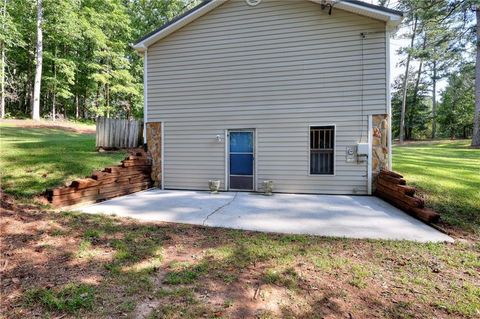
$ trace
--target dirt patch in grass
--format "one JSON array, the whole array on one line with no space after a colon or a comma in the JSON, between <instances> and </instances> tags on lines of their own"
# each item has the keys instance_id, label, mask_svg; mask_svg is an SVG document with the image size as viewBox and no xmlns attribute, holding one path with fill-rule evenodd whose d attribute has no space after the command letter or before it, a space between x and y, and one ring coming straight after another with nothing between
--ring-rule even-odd
<instances>
[{"instance_id":1,"label":"dirt patch in grass","mask_svg":"<svg viewBox=\"0 0 480 319\"><path fill-rule=\"evenodd\" d=\"M21 317L40 316L45 310L41 307L35 307L36 303L44 305L48 310L63 310L77 307L57 296L59 292L75 285L97 285L102 275L100 267L87 263L82 260L73 258L77 250L78 240L75 236L69 236L71 230L55 220L52 216L33 205L17 204L4 194L2 194L2 201L0 231L2 238L0 249L2 256L0 266L2 280L1 285L3 295L1 308L6 310L9 317ZM29 305L33 307L27 311L23 309Z\"/></svg>"},{"instance_id":2,"label":"dirt patch in grass","mask_svg":"<svg viewBox=\"0 0 480 319\"><path fill-rule=\"evenodd\" d=\"M54 129L63 130L69 132L79 133L84 134L95 134L96 131L95 126L96 125L79 123L67 121L51 121L43 120L39 121L28 120L6 119L0 121L2 123L13 125L17 127L28 128L39 128Z\"/></svg>"},{"instance_id":3,"label":"dirt patch in grass","mask_svg":"<svg viewBox=\"0 0 480 319\"><path fill-rule=\"evenodd\" d=\"M310 236L281 235L162 223L141 223L109 216L87 215L69 212L51 212L32 205L20 204L3 194L0 224L2 255L0 259L1 286L0 306L6 318L48 317L115 318L379 318L474 318L480 314L480 246L477 238L465 239L454 244L419 244L410 242L376 241L325 238Z\"/></svg>"}]
</instances>

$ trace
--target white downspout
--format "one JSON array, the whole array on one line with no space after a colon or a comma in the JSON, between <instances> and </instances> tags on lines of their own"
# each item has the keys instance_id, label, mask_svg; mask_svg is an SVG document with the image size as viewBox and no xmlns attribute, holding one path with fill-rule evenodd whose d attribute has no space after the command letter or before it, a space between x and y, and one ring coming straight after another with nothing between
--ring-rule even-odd
<instances>
[{"instance_id":1,"label":"white downspout","mask_svg":"<svg viewBox=\"0 0 480 319\"><path fill-rule=\"evenodd\" d=\"M165 132L164 123L162 120L161 125L161 189L164 190L165 188L165 168L164 170L165 164L165 153L164 149L165 139Z\"/></svg>"},{"instance_id":2,"label":"white downspout","mask_svg":"<svg viewBox=\"0 0 480 319\"><path fill-rule=\"evenodd\" d=\"M224 174L225 181L224 183L225 191L228 191L229 187L229 183L228 164L228 155L229 141L229 137L228 130L225 130L224 133L224 157L225 155L224 166L225 170Z\"/></svg>"},{"instance_id":3,"label":"white downspout","mask_svg":"<svg viewBox=\"0 0 480 319\"><path fill-rule=\"evenodd\" d=\"M372 150L373 146L373 130L372 115L368 115L368 151L367 178L367 189L368 195L372 195L372 173L373 157L372 159L373 154Z\"/></svg>"},{"instance_id":4,"label":"white downspout","mask_svg":"<svg viewBox=\"0 0 480 319\"><path fill-rule=\"evenodd\" d=\"M391 99L391 87L390 78L391 74L390 55L390 32L387 31L386 34L386 101L388 120L388 168L392 171L392 120Z\"/></svg>"},{"instance_id":5,"label":"white downspout","mask_svg":"<svg viewBox=\"0 0 480 319\"><path fill-rule=\"evenodd\" d=\"M144 52L144 73L143 77L144 87L144 117L143 136L144 144L148 143L147 142L146 138L146 126L148 118L147 114L148 106L148 52L146 49ZM163 173L162 171L162 175L163 177Z\"/></svg>"}]
</instances>

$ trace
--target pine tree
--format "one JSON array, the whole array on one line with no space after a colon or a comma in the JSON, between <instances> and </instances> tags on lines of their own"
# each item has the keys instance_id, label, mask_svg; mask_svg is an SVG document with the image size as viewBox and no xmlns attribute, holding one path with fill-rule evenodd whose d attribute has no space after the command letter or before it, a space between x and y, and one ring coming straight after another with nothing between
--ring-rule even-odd
<instances>
[{"instance_id":1,"label":"pine tree","mask_svg":"<svg viewBox=\"0 0 480 319\"><path fill-rule=\"evenodd\" d=\"M475 101L474 120L474 124L472 137L472 141L471 145L474 147L480 147L480 4L475 8L476 18L476 60L475 79L476 77L475 84Z\"/></svg>"},{"instance_id":2,"label":"pine tree","mask_svg":"<svg viewBox=\"0 0 480 319\"><path fill-rule=\"evenodd\" d=\"M475 67L472 62L461 67L459 71L454 73L449 76L447 86L442 94L442 101L439 106L438 113L438 122L440 126L440 134L447 137L454 138L458 137L467 138L470 131L473 127L473 112L475 105L475 92L474 94L475 80L474 75Z\"/></svg>"}]
</instances>

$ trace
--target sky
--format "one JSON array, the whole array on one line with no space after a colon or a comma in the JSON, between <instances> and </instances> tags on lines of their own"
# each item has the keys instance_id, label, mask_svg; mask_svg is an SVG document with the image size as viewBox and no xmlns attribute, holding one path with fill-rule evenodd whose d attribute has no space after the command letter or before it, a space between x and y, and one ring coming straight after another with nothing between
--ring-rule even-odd
<instances>
[{"instance_id":1,"label":"sky","mask_svg":"<svg viewBox=\"0 0 480 319\"><path fill-rule=\"evenodd\" d=\"M391 57L391 78L392 84L394 79L405 72L404 66L401 67L397 65L401 61L401 56L396 52L402 47L409 46L409 39L404 39L399 37L407 31L403 28L400 28L396 33L395 37L391 38L390 43L390 48L392 56ZM362 0L365 2L369 2L369 3L378 5L380 1L376 0ZM397 2L396 0L390 0L388 7L393 8Z\"/></svg>"},{"instance_id":2,"label":"sky","mask_svg":"<svg viewBox=\"0 0 480 319\"><path fill-rule=\"evenodd\" d=\"M390 45L391 57L390 61L391 65L390 67L391 71L390 78L392 85L396 77L397 78L400 75L405 73L405 66L400 66L398 65L402 58L397 52L401 47L409 46L409 38L402 38L402 34L405 34L407 30L404 28L399 28L394 37L390 41ZM437 94L441 92L445 88L447 84L447 79L440 79L437 84ZM390 0L388 7L394 8L398 0ZM362 1L378 5L379 0L362 0ZM409 67L413 68L418 68L418 64L414 60Z\"/></svg>"}]
</instances>

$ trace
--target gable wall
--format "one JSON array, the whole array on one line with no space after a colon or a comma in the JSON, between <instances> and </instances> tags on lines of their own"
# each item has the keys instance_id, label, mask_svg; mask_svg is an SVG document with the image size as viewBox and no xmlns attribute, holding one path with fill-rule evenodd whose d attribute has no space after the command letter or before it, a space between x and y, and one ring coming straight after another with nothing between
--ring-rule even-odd
<instances>
[{"instance_id":1,"label":"gable wall","mask_svg":"<svg viewBox=\"0 0 480 319\"><path fill-rule=\"evenodd\" d=\"M367 164L347 163L345 159L345 148L358 142L361 136L367 141L367 114L386 113L385 25L381 22L335 9L331 17L317 5L307 0L291 1L263 0L259 6L251 7L242 0L231 0L216 9L156 43L148 49L148 121L162 121L164 125L164 182L166 188L207 189L207 180L215 179L225 180L225 144L216 142L215 135L223 136L226 129L255 128L257 136L257 182L273 179L275 190L280 192L363 194L367 192ZM323 125L336 124L336 176L309 176L309 125ZM370 32L364 41L363 82L360 32ZM364 103L362 116L362 94Z\"/></svg>"}]
</instances>

